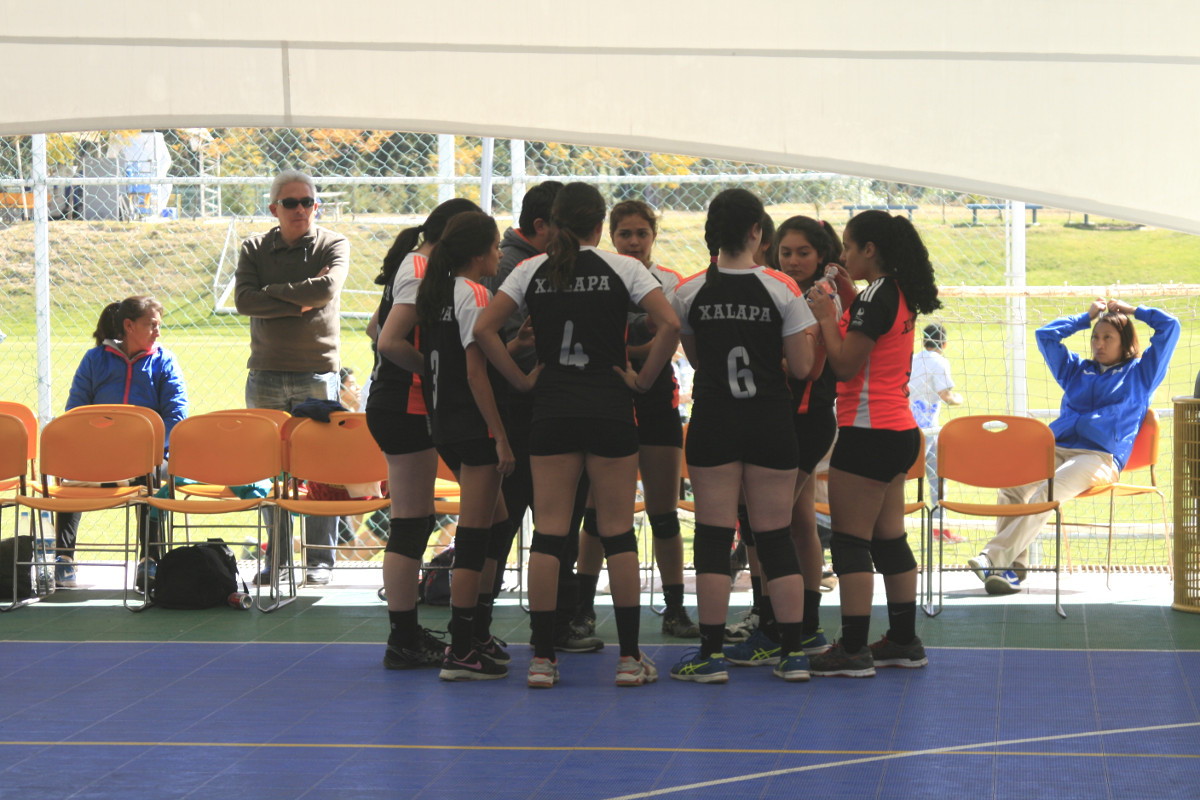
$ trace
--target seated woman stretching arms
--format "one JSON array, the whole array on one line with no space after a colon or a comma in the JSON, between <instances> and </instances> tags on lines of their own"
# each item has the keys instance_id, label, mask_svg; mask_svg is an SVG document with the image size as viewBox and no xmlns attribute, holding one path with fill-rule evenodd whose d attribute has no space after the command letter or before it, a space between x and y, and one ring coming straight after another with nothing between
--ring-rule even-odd
<instances>
[{"instance_id":1,"label":"seated woman stretching arms","mask_svg":"<svg viewBox=\"0 0 1200 800\"><path fill-rule=\"evenodd\" d=\"M1056 439L1054 500L1069 500L1095 484L1116 480L1130 453L1153 392L1163 380L1180 334L1180 322L1162 310L1099 298L1092 303L1087 311L1055 320L1036 331L1037 344L1053 376L1063 390L1060 415L1050 426ZM1050 515L1041 515L998 519L996 536L985 546L981 555L967 560L990 595L1017 593L1027 563L1027 550ZM1001 491L1001 502L1023 503L1045 501L1045 482ZM1066 349L1063 339L1092 325L1090 360ZM1150 347L1140 354L1134 319L1147 323L1153 330Z\"/></svg>"},{"instance_id":2,"label":"seated woman stretching arms","mask_svg":"<svg viewBox=\"0 0 1200 800\"><path fill-rule=\"evenodd\" d=\"M104 307L94 334L96 345L85 354L74 376L66 405L68 411L81 406L112 403L137 405L152 409L164 420L167 452L172 428L189 414L187 391L177 359L172 352L158 345L163 307L153 296L134 296ZM56 586L70 588L76 586L77 581L73 557L81 515L77 513L57 513L56 518ZM139 506L139 529L142 533L141 548L143 561L138 567L136 580L138 591L144 591L148 580L152 582L160 549L157 518L148 514L149 506Z\"/></svg>"},{"instance_id":3,"label":"seated woman stretching arms","mask_svg":"<svg viewBox=\"0 0 1200 800\"><path fill-rule=\"evenodd\" d=\"M774 606L779 645L775 675L789 681L808 681L808 662L801 644L804 584L789 525L797 476L798 451L783 359L794 376L807 376L812 368L815 321L796 283L785 275L754 263L762 231L763 205L747 190L731 189L716 195L709 208L704 235L710 248L718 251L717 261L705 271L680 283L673 303L684 325L683 346L696 370L693 412L685 452L696 505L694 552L701 646L671 668L671 678L700 683L724 683L729 679L723 645L731 584L729 557L743 486L761 568Z\"/></svg>"},{"instance_id":4,"label":"seated woman stretching arms","mask_svg":"<svg viewBox=\"0 0 1200 800\"><path fill-rule=\"evenodd\" d=\"M868 209L852 218L843 231L843 263L851 279L868 281L840 321L830 295L816 291L809 300L821 325L828 363L839 380L837 407L839 433L830 462L828 486L832 527L830 547L833 569L839 575L842 621L841 639L832 649L811 659L811 673L820 676L871 677L876 666L921 667L928 663L922 643L915 633L916 561L906 540L903 509L905 476L919 453L920 435L906 396L916 317L940 308L932 265L920 236L906 218ZM890 627L884 638L867 648L875 570L884 576Z\"/></svg>"},{"instance_id":5,"label":"seated woman stretching arms","mask_svg":"<svg viewBox=\"0 0 1200 800\"><path fill-rule=\"evenodd\" d=\"M476 342L512 385L522 390L536 380L530 446L535 528L531 541L529 564L532 657L527 680L529 687L548 688L559 680L558 664L554 654L554 630L559 559L568 529L580 474L586 469L596 501L597 525L608 566L620 651L616 680L617 686L639 686L657 679L657 670L639 651L640 597L637 544L633 521L638 445L631 391L645 392L668 362L678 343L679 322L658 283L638 260L597 250L605 219L605 201L593 186L574 182L563 187L552 205L551 220L557 230L545 254L525 260L510 274L476 324ZM497 334L502 324L519 306L529 309L541 373L527 376L514 362ZM657 332L640 373L627 367L625 337L626 316L631 300L648 312Z\"/></svg>"}]
</instances>

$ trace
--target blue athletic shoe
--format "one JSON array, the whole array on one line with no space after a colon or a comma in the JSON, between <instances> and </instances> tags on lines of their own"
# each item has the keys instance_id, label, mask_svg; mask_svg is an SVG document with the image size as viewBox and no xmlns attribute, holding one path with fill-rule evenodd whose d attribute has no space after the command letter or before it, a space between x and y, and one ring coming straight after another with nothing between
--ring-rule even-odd
<instances>
[{"instance_id":1,"label":"blue athletic shoe","mask_svg":"<svg viewBox=\"0 0 1200 800\"><path fill-rule=\"evenodd\" d=\"M706 657L702 656L699 649L687 651L681 660L670 669L670 676L677 680L701 683L726 683L729 678L724 656L718 654Z\"/></svg>"},{"instance_id":2,"label":"blue athletic shoe","mask_svg":"<svg viewBox=\"0 0 1200 800\"><path fill-rule=\"evenodd\" d=\"M986 593L993 595L1013 594L1019 592L1021 582L1017 574L1013 569L1003 571L992 570L986 579L984 583Z\"/></svg>"},{"instance_id":3,"label":"blue athletic shoe","mask_svg":"<svg viewBox=\"0 0 1200 800\"><path fill-rule=\"evenodd\" d=\"M780 658L773 671L774 675L790 682L801 682L810 680L809 663L807 656L802 652L794 652Z\"/></svg>"},{"instance_id":4,"label":"blue athletic shoe","mask_svg":"<svg viewBox=\"0 0 1200 800\"><path fill-rule=\"evenodd\" d=\"M756 629L748 639L742 642L724 647L724 656L730 663L741 666L775 665L780 662L781 645L773 641L760 629Z\"/></svg>"},{"instance_id":5,"label":"blue athletic shoe","mask_svg":"<svg viewBox=\"0 0 1200 800\"><path fill-rule=\"evenodd\" d=\"M810 656L818 655L827 651L831 646L824 634L823 629L819 628L813 635L803 638L801 642L801 646L805 655Z\"/></svg>"}]
</instances>

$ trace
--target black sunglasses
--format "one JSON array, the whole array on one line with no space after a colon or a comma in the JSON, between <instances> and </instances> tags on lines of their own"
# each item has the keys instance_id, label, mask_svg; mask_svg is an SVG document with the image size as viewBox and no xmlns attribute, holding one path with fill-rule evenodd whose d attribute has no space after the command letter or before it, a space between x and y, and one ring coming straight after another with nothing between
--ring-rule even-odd
<instances>
[{"instance_id":1,"label":"black sunglasses","mask_svg":"<svg viewBox=\"0 0 1200 800\"><path fill-rule=\"evenodd\" d=\"M284 208L290 210L294 209L298 206L302 206L305 208L312 208L316 202L313 197L306 197L300 198L286 198L278 201Z\"/></svg>"}]
</instances>

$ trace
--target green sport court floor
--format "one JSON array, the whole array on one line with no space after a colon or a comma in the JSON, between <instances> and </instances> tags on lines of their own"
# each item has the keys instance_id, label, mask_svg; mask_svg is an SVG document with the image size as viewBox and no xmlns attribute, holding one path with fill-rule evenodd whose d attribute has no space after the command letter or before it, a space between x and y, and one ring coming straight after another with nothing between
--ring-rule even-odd
<instances>
[{"instance_id":1,"label":"green sport court floor","mask_svg":"<svg viewBox=\"0 0 1200 800\"><path fill-rule=\"evenodd\" d=\"M58 592L43 602L0 616L0 798L649 798L909 797L1032 798L1200 798L1200 616L1170 610L1171 588L1166 575L1116 575L1106 590L1103 576L1077 574L1064 579L1065 621L1054 616L1052 580L1045 575L1020 596L990 599L970 574L948 578L948 604L940 617L917 621L931 664L922 670L881 670L873 680L817 678L806 684L784 684L764 668L735 669L724 687L672 682L665 673L689 645L664 639L651 609L642 611L643 647L663 673L657 684L636 689L615 688L615 629L608 609L600 607L600 633L611 645L599 654L561 655L562 682L551 691L529 690L523 679L529 656L527 617L512 596L497 607L495 632L509 642L513 660L507 680L443 684L434 671L390 672L381 667L387 615L374 593L377 571L339 572L332 587L301 590L299 601L272 614L227 610L126 612L112 587ZM836 636L837 592L825 596L823 627ZM422 607L422 623L444 628L448 611ZM872 634L884 631L886 613L877 605ZM733 609L745 608L749 596L734 594Z\"/></svg>"}]
</instances>

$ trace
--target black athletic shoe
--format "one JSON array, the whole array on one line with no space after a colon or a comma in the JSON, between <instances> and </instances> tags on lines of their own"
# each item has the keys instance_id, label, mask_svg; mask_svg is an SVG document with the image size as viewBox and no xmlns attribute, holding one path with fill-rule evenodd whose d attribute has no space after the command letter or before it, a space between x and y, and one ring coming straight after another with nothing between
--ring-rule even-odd
<instances>
[{"instance_id":1,"label":"black athletic shoe","mask_svg":"<svg viewBox=\"0 0 1200 800\"><path fill-rule=\"evenodd\" d=\"M443 632L434 632L421 627L417 645L413 648L404 648L388 643L382 663L387 669L398 670L416 669L441 666L444 658L446 649Z\"/></svg>"}]
</instances>

